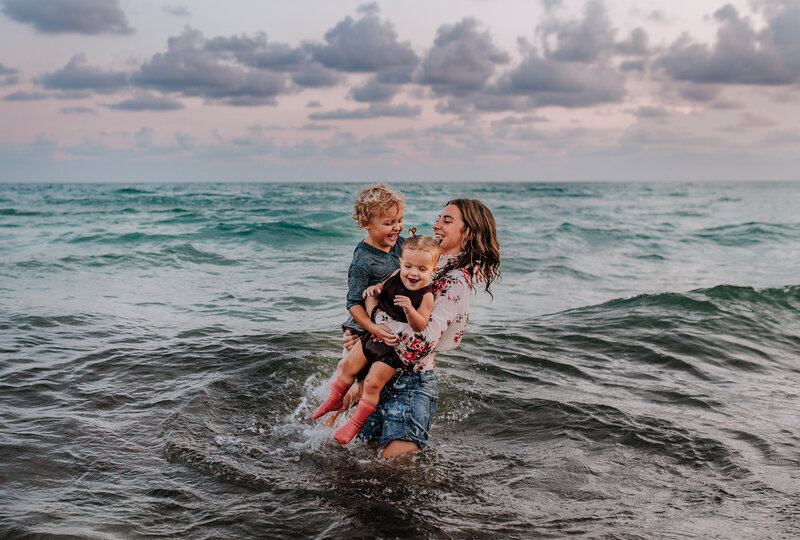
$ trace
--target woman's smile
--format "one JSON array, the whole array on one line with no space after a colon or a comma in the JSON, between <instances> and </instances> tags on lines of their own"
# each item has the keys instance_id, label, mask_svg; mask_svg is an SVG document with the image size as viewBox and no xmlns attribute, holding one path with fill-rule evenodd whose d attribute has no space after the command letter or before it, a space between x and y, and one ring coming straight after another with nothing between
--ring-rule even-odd
<instances>
[{"instance_id":1,"label":"woman's smile","mask_svg":"<svg viewBox=\"0 0 800 540\"><path fill-rule=\"evenodd\" d=\"M433 227L435 238L440 241L443 255L454 255L462 250L463 233L465 226L462 214L459 208L453 204L449 204L444 209L442 213Z\"/></svg>"}]
</instances>

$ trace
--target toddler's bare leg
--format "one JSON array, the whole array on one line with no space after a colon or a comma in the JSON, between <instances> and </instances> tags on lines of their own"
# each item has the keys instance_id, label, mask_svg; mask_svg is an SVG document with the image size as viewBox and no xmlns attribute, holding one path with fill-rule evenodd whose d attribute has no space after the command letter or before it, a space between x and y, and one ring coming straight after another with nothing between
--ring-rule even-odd
<instances>
[{"instance_id":1,"label":"toddler's bare leg","mask_svg":"<svg viewBox=\"0 0 800 540\"><path fill-rule=\"evenodd\" d=\"M355 412L348 422L334 434L334 438L341 444L347 444L356 436L363 426L366 420L374 411L377 405L379 399L380 391L396 372L396 369L389 366L381 362L375 362L370 368L369 372L364 382L364 390L361 399Z\"/></svg>"},{"instance_id":2,"label":"toddler's bare leg","mask_svg":"<svg viewBox=\"0 0 800 540\"><path fill-rule=\"evenodd\" d=\"M364 355L360 339L342 361L337 369L338 373L338 380L347 383L349 387L355 380L356 375L362 370L367 363L367 359Z\"/></svg>"},{"instance_id":3,"label":"toddler's bare leg","mask_svg":"<svg viewBox=\"0 0 800 540\"><path fill-rule=\"evenodd\" d=\"M397 373L396 369L382 362L378 361L372 365L364 382L364 387L361 398L373 404L377 404L379 400L380 392L389 380Z\"/></svg>"}]
</instances>

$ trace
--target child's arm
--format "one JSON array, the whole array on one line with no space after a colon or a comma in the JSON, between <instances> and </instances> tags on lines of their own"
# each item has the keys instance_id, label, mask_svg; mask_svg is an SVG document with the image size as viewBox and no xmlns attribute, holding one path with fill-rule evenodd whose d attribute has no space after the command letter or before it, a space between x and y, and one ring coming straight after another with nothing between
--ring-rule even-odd
<instances>
[{"instance_id":1,"label":"child's arm","mask_svg":"<svg viewBox=\"0 0 800 540\"><path fill-rule=\"evenodd\" d=\"M350 265L348 272L348 281L347 310L356 322L368 332L385 340L392 340L396 337L385 327L380 327L371 321L368 313L365 308L364 301L362 295L368 285L370 278L370 269L355 262Z\"/></svg>"},{"instance_id":2,"label":"child's arm","mask_svg":"<svg viewBox=\"0 0 800 540\"><path fill-rule=\"evenodd\" d=\"M394 303L398 306L402 307L404 311L409 324L414 332L421 332L428 324L434 303L434 298L433 294L429 292L424 295L418 308L413 307L409 298L403 295L396 295Z\"/></svg>"},{"instance_id":3,"label":"child's arm","mask_svg":"<svg viewBox=\"0 0 800 540\"><path fill-rule=\"evenodd\" d=\"M365 296L365 310L368 315L371 315L373 310L379 303L378 296Z\"/></svg>"},{"instance_id":4,"label":"child's arm","mask_svg":"<svg viewBox=\"0 0 800 540\"><path fill-rule=\"evenodd\" d=\"M387 280L399 272L399 269L397 269L385 280L379 283L366 288L362 294L363 298L367 299L369 297L377 297L380 295ZM367 309L367 314L371 313L371 309Z\"/></svg>"},{"instance_id":5,"label":"child's arm","mask_svg":"<svg viewBox=\"0 0 800 540\"><path fill-rule=\"evenodd\" d=\"M364 291L363 295L365 303L365 311L370 320L374 308L379 305L379 297L388 278L387 280L369 287ZM398 269L389 276L390 277L394 276L400 270ZM369 330L366 326L362 324L364 328ZM377 335L376 331L370 333Z\"/></svg>"},{"instance_id":6,"label":"child's arm","mask_svg":"<svg viewBox=\"0 0 800 540\"><path fill-rule=\"evenodd\" d=\"M383 325L377 325L371 321L369 316L364 306L358 304L351 306L348 310L356 322L358 323L368 332L383 340L391 341L395 338L394 334Z\"/></svg>"}]
</instances>

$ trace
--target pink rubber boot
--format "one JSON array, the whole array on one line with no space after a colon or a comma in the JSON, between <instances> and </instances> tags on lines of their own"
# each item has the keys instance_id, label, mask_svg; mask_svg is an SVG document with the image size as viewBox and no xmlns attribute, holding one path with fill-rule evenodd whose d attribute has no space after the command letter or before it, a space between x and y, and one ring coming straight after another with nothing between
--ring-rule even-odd
<instances>
[{"instance_id":1,"label":"pink rubber boot","mask_svg":"<svg viewBox=\"0 0 800 540\"><path fill-rule=\"evenodd\" d=\"M341 408L344 396L345 396L351 385L343 382L338 379L331 385L331 390L329 396L315 411L312 416L314 420L331 411L335 411Z\"/></svg>"},{"instance_id":2,"label":"pink rubber boot","mask_svg":"<svg viewBox=\"0 0 800 540\"><path fill-rule=\"evenodd\" d=\"M334 439L341 444L347 444L356 436L363 426L366 420L372 413L375 409L377 405L366 401L362 398L359 403L355 412L348 422L338 430L334 435Z\"/></svg>"}]
</instances>

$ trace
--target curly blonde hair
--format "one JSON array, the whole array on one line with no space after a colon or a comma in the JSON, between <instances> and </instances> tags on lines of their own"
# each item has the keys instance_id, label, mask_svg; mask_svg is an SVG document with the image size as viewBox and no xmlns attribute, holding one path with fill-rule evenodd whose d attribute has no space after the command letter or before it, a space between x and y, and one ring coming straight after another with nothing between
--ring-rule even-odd
<instances>
[{"instance_id":1,"label":"curly blonde hair","mask_svg":"<svg viewBox=\"0 0 800 540\"><path fill-rule=\"evenodd\" d=\"M397 208L402 211L405 207L405 203L400 193L391 189L387 184L376 184L364 187L358 194L355 202L352 217L359 227L362 227L370 222L373 217L382 215L392 208Z\"/></svg>"}]
</instances>

